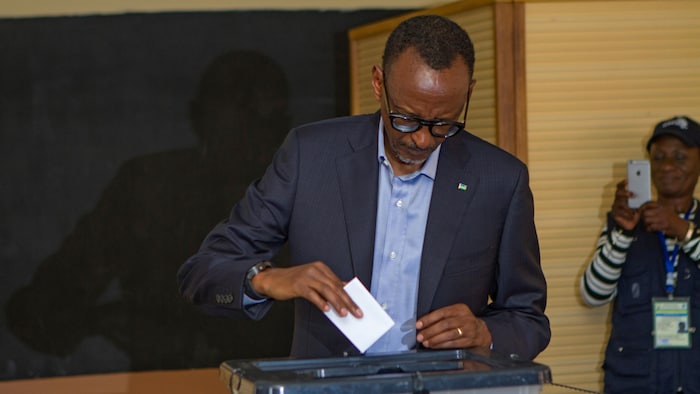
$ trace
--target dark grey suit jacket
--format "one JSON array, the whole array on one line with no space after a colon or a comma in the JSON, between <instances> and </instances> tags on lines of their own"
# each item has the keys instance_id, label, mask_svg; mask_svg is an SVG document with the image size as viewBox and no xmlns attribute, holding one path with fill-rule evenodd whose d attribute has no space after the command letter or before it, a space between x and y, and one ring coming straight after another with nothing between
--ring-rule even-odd
<instances>
[{"instance_id":1,"label":"dark grey suit jacket","mask_svg":"<svg viewBox=\"0 0 700 394\"><path fill-rule=\"evenodd\" d=\"M178 277L182 295L209 313L261 319L273 302L244 308L242 304L244 278L247 270L258 261L273 260L277 251L288 241L291 264L302 264L318 260L323 261L345 282L356 276L370 289L375 231L378 179L377 140L379 113L316 122L292 129L263 177L249 188L244 198L234 207L228 220L219 225L207 236L200 250L181 267ZM487 323L492 334L494 351L532 359L545 348L550 338L549 322L545 315L546 285L540 265L539 247L534 223L533 202L526 165L511 155L465 131L442 142L430 207L421 262L417 311L418 317L438 308L462 302ZM355 348L315 306L303 299L296 299L295 324L291 355L297 357L319 357L358 353Z\"/></svg>"}]
</instances>

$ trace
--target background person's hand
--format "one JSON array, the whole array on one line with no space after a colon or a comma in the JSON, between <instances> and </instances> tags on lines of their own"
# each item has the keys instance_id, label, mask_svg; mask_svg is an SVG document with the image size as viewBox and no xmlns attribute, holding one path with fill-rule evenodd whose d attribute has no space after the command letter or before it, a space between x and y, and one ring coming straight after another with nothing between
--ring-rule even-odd
<instances>
[{"instance_id":1,"label":"background person's hand","mask_svg":"<svg viewBox=\"0 0 700 394\"><path fill-rule=\"evenodd\" d=\"M441 308L428 313L416 321L417 341L427 348L459 348L479 346L486 347L491 346L492 340L491 334L485 322L475 316L466 304L456 304Z\"/></svg>"},{"instance_id":2,"label":"background person's hand","mask_svg":"<svg viewBox=\"0 0 700 394\"><path fill-rule=\"evenodd\" d=\"M256 292L276 300L287 300L300 297L309 301L325 312L330 311L329 303L340 316L346 316L348 312L358 318L362 317L362 312L342 287L345 285L326 264L320 261L316 261L307 264L285 268L270 268L261 272L251 280L251 285Z\"/></svg>"},{"instance_id":3,"label":"background person's hand","mask_svg":"<svg viewBox=\"0 0 700 394\"><path fill-rule=\"evenodd\" d=\"M667 236L682 240L685 236L689 226L689 222L681 218L675 208L670 206L664 206L654 201L643 204L640 208L642 220L646 231L661 231Z\"/></svg>"},{"instance_id":4,"label":"background person's hand","mask_svg":"<svg viewBox=\"0 0 700 394\"><path fill-rule=\"evenodd\" d=\"M640 210L629 208L628 202L628 198L633 196L634 194L627 189L627 180L625 179L617 183L614 200L611 209L611 214L614 220L619 227L627 231L634 229L640 219Z\"/></svg>"}]
</instances>

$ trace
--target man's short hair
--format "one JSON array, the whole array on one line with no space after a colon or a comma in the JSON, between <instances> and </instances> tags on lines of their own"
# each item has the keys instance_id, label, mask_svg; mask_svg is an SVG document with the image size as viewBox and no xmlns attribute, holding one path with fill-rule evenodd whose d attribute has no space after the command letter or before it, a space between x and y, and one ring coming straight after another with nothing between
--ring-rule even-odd
<instances>
[{"instance_id":1,"label":"man's short hair","mask_svg":"<svg viewBox=\"0 0 700 394\"><path fill-rule=\"evenodd\" d=\"M382 67L385 73L397 58L407 49L413 47L429 67L435 70L440 70L449 68L458 56L462 56L468 67L472 79L475 59L473 44L467 32L457 24L447 18L436 15L421 15L403 21L394 29L388 38L384 50Z\"/></svg>"}]
</instances>

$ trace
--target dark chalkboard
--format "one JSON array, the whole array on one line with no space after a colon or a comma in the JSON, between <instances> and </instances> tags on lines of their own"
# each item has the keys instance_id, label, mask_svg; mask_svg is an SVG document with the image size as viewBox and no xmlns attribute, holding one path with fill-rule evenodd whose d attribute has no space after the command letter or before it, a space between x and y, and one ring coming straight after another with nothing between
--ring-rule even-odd
<instances>
[{"instance_id":1,"label":"dark chalkboard","mask_svg":"<svg viewBox=\"0 0 700 394\"><path fill-rule=\"evenodd\" d=\"M212 367L227 359L284 356L289 352L292 303L278 303L267 317L257 323L204 316L179 297L174 273L216 223L225 217L246 186L262 173L274 150L292 125L348 113L347 29L399 13L394 11L177 13L18 19L0 19L0 218L0 253L2 264L0 291L0 379L10 379L136 370Z\"/></svg>"}]
</instances>

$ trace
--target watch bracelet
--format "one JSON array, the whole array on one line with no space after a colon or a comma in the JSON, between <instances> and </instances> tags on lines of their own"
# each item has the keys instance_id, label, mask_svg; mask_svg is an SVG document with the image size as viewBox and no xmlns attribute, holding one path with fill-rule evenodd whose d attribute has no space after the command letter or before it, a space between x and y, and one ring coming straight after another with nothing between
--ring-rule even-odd
<instances>
[{"instance_id":1,"label":"watch bracelet","mask_svg":"<svg viewBox=\"0 0 700 394\"><path fill-rule=\"evenodd\" d=\"M267 261L262 261L257 263L248 270L245 280L244 285L244 292L251 298L255 300L262 300L270 298L266 296L259 293L253 288L252 284L252 280L254 276L263 271L267 269L272 267L271 262Z\"/></svg>"}]
</instances>

